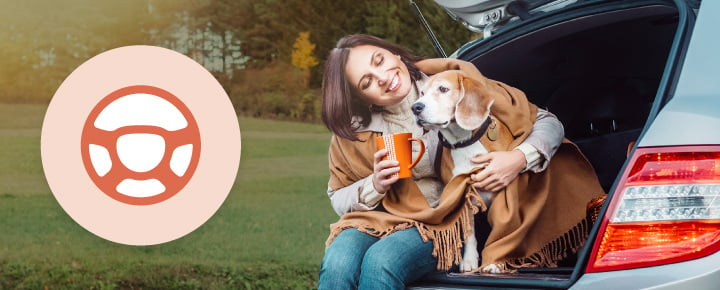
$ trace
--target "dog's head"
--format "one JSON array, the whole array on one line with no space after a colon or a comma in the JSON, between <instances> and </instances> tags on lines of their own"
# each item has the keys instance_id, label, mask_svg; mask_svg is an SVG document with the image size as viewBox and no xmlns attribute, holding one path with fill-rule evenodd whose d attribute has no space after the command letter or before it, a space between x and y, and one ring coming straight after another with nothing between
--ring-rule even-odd
<instances>
[{"instance_id":1,"label":"dog's head","mask_svg":"<svg viewBox=\"0 0 720 290\"><path fill-rule=\"evenodd\" d=\"M444 128L454 121L462 128L466 130L472 130L478 128L488 118L493 101L487 88L487 84L482 80L474 80L459 70L443 71L434 75L427 80L421 91L421 97L411 106L418 124L426 128Z\"/></svg>"}]
</instances>

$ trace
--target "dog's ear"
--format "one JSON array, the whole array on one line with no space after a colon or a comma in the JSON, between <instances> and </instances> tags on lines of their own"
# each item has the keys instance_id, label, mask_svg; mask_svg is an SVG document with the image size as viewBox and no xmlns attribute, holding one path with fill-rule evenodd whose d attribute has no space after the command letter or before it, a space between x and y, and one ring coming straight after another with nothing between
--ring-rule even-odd
<instances>
[{"instance_id":1,"label":"dog's ear","mask_svg":"<svg viewBox=\"0 0 720 290\"><path fill-rule=\"evenodd\" d=\"M490 109L494 100L492 100L484 85L480 81L472 79L461 73L457 73L460 96L455 108L455 118L458 125L465 130L472 130L477 128L489 117Z\"/></svg>"}]
</instances>

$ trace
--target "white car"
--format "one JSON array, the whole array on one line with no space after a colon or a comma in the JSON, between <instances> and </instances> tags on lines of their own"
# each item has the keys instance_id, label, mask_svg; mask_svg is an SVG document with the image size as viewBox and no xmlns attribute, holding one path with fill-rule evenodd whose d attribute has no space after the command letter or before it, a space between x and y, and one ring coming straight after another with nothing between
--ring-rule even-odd
<instances>
[{"instance_id":1,"label":"white car","mask_svg":"<svg viewBox=\"0 0 720 290\"><path fill-rule=\"evenodd\" d=\"M720 289L720 130L720 16L720 1L658 0L556 0L552 1L462 0L434 0L454 18L473 31L483 33L483 37L463 45L450 56L472 62L488 77L502 81L525 91L532 102L556 114L565 127L566 137L575 142L592 163L608 196L583 248L557 268L522 269L510 274L463 274L439 271L408 287L412 289L648 289ZM442 32L428 30L432 40L442 38Z\"/></svg>"}]
</instances>

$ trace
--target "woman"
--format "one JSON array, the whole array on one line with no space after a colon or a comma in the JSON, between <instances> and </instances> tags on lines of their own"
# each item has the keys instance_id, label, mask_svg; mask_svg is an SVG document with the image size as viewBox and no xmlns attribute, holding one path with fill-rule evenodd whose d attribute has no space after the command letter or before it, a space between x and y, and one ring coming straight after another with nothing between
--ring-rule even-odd
<instances>
[{"instance_id":1,"label":"woman","mask_svg":"<svg viewBox=\"0 0 720 290\"><path fill-rule=\"evenodd\" d=\"M438 268L447 269L446 253L456 251L458 246L447 240L464 240L459 230L447 229L462 227L474 210L465 204L447 206L453 210L442 213L437 224L393 216L396 208L407 208L409 201L402 199L412 194L422 194L430 208L444 208L440 197L451 177L445 169L438 170L436 164L446 165L450 154L437 154L438 141L437 132L425 132L415 121L409 106L418 98L418 88L427 76L446 68L436 62L423 61L403 48L378 38L366 35L350 35L340 40L327 59L323 83L323 121L333 134L329 156L331 175L327 191L333 207L342 219L331 227L332 231L320 271L319 289L386 288L397 289ZM523 142L507 151L496 151L473 159L477 164L488 163L484 170L468 176L476 189L493 192L503 189L525 171L539 172L545 169L551 157L559 147L563 137L562 126L555 116L546 111L538 109L528 125L510 128ZM400 170L396 162L382 159L387 153L386 149L375 152L374 136L410 131L414 137L422 139L426 147L425 154L414 169L412 180L399 180L392 175ZM449 68L475 69L471 64L454 61ZM453 182L458 188L464 182ZM457 261L455 254L451 261Z\"/></svg>"}]
</instances>

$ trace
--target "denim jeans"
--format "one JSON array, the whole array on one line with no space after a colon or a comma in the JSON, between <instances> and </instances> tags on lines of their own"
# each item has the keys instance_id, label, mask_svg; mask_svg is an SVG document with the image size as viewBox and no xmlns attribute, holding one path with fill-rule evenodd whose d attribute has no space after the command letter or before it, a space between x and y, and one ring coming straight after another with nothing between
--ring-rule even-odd
<instances>
[{"instance_id":1,"label":"denim jeans","mask_svg":"<svg viewBox=\"0 0 720 290\"><path fill-rule=\"evenodd\" d=\"M423 242L416 228L398 231L380 239L351 228L341 232L326 250L320 269L318 289L404 289L405 285L436 269L437 259L432 256L433 245L431 241Z\"/></svg>"}]
</instances>

